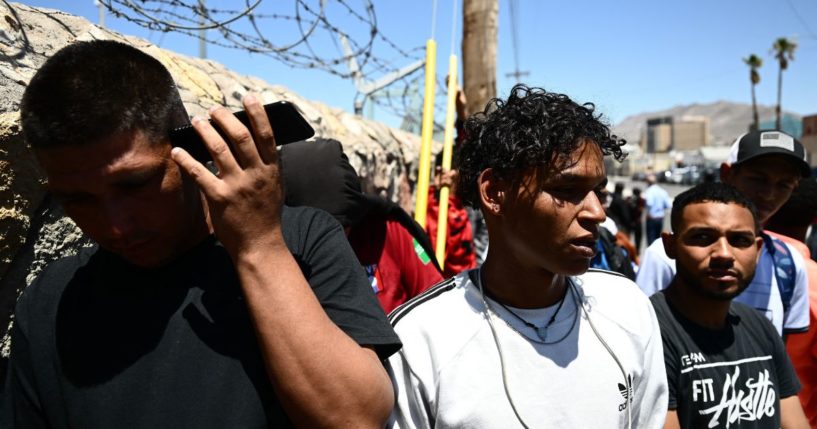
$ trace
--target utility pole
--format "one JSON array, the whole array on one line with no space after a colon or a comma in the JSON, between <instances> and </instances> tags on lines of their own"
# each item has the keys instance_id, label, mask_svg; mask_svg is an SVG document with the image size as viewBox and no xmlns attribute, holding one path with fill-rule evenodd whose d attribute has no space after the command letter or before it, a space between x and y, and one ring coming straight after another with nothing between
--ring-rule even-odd
<instances>
[{"instance_id":1,"label":"utility pole","mask_svg":"<svg viewBox=\"0 0 817 429\"><path fill-rule=\"evenodd\" d=\"M105 28L105 7L100 0L94 0L94 4L98 7L98 26L101 28Z\"/></svg>"},{"instance_id":2,"label":"utility pole","mask_svg":"<svg viewBox=\"0 0 817 429\"><path fill-rule=\"evenodd\" d=\"M516 83L520 82L522 77L528 76L530 73L527 71L519 71L519 50L518 29L519 27L517 6L518 8L518 0L510 0L508 1L510 16L510 24L511 28L514 63L515 67L514 72L505 74L506 77L513 77Z\"/></svg>"},{"instance_id":3,"label":"utility pole","mask_svg":"<svg viewBox=\"0 0 817 429\"><path fill-rule=\"evenodd\" d=\"M397 81L411 74L425 65L423 60L416 61L399 69L386 74L378 79L373 81L364 79L361 71L354 55L345 36L341 33L339 36L342 48L350 70L357 93L354 102L355 115L362 115L365 102L369 99L373 104L373 99L377 97L375 93L382 90ZM373 117L373 111L370 111L370 117Z\"/></svg>"},{"instance_id":4,"label":"utility pole","mask_svg":"<svg viewBox=\"0 0 817 429\"><path fill-rule=\"evenodd\" d=\"M199 19L200 27L202 27L199 31L199 57L203 59L207 58L206 30L204 28L207 24L205 19L206 15L206 9L205 0L198 0L199 12L200 12Z\"/></svg>"},{"instance_id":5,"label":"utility pole","mask_svg":"<svg viewBox=\"0 0 817 429\"><path fill-rule=\"evenodd\" d=\"M504 74L507 77L512 77L515 79L516 83L520 83L522 77L528 76L531 74L527 71L521 71L520 72L518 68L513 72Z\"/></svg>"},{"instance_id":6,"label":"utility pole","mask_svg":"<svg viewBox=\"0 0 817 429\"><path fill-rule=\"evenodd\" d=\"M462 49L463 77L463 90L467 99L467 113L473 113L482 111L490 99L496 97L496 69L498 18L498 0L463 0L463 26Z\"/></svg>"}]
</instances>

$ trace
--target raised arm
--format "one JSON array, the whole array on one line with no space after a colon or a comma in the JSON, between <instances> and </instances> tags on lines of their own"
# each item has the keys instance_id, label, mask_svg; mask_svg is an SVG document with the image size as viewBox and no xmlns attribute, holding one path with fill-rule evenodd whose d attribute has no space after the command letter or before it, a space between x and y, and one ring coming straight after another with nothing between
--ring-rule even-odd
<instances>
[{"instance_id":1,"label":"raised arm","mask_svg":"<svg viewBox=\"0 0 817 429\"><path fill-rule=\"evenodd\" d=\"M193 124L206 143L219 173L214 175L182 149L173 149L172 157L199 185L206 199L214 231L234 261L265 361L268 375L279 399L294 423L299 427L322 428L369 428L382 427L393 405L393 391L388 377L376 353L370 348L362 347L329 319L284 241L281 220L283 194L274 137L262 105L253 96L246 96L243 101L252 125L252 131L248 130L224 108L211 109L210 116L230 138L236 156L207 121L195 118Z\"/></svg>"}]
</instances>

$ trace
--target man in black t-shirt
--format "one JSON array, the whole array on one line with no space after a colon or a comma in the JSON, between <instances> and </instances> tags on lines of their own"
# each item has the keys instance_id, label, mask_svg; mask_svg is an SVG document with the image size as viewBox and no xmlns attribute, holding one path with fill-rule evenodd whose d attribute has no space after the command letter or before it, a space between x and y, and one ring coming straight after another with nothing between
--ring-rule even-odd
<instances>
[{"instance_id":1,"label":"man in black t-shirt","mask_svg":"<svg viewBox=\"0 0 817 429\"><path fill-rule=\"evenodd\" d=\"M757 311L731 300L745 289L752 279L762 243L754 205L731 186L720 183L705 183L676 196L671 215L672 233L662 233L666 253L676 261L677 272L669 287L651 297L661 328L669 390L668 414L665 428L703 428L708 427L755 428L807 428L807 423L797 396L800 386L781 339L772 324Z\"/></svg>"},{"instance_id":2,"label":"man in black t-shirt","mask_svg":"<svg viewBox=\"0 0 817 429\"><path fill-rule=\"evenodd\" d=\"M71 219L99 246L51 264L18 301L7 380L1 396L0 428L116 428L381 427L392 408L394 393L381 361L399 348L399 342L378 305L340 227L328 214L309 208L284 208L275 140L261 102L249 95L242 100L251 122L250 131L223 107L210 108L210 116L230 141L225 142L206 119L194 118L192 123L215 161L216 175L183 150L171 147L168 131L189 122L172 77L159 61L128 45L109 41L77 42L55 53L29 82L20 107L23 131L47 176L49 189Z\"/></svg>"}]
</instances>

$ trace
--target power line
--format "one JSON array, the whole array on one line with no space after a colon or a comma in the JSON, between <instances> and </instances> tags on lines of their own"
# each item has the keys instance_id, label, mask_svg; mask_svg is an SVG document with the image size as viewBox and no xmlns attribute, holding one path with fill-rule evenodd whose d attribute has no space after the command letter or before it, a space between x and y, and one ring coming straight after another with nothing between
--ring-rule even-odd
<instances>
[{"instance_id":1,"label":"power line","mask_svg":"<svg viewBox=\"0 0 817 429\"><path fill-rule=\"evenodd\" d=\"M792 0L785 0L791 10L804 28L809 34L811 38L817 39L817 35L811 29L807 22L802 17L791 1Z\"/></svg>"},{"instance_id":2,"label":"power line","mask_svg":"<svg viewBox=\"0 0 817 429\"><path fill-rule=\"evenodd\" d=\"M378 25L377 18L372 0L360 0L353 5L347 0L293 0L289 2L264 2L260 0L244 0L234 7L231 1L228 7L213 7L200 0L99 0L114 17L124 19L150 30L164 34L171 32L185 35L213 46L241 50L270 57L292 68L318 69L345 79L363 79L375 81L384 76L398 72L408 63L424 59L422 46L407 48L402 47L386 36ZM398 97L388 103L399 116L405 116L412 109L406 97ZM414 78L401 78L390 86L395 94L401 93L398 88L409 88L415 84ZM346 39L349 48L343 52L332 44L341 39ZM352 58L358 66L355 74L346 67ZM281 34L294 35L285 41ZM436 22L436 9L433 17Z\"/></svg>"}]
</instances>

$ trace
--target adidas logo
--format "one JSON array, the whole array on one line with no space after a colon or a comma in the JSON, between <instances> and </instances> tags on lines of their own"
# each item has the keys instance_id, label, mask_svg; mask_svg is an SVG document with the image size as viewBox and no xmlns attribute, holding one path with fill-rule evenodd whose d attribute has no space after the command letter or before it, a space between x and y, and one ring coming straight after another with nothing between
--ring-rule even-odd
<instances>
[{"instance_id":1,"label":"adidas logo","mask_svg":"<svg viewBox=\"0 0 817 429\"><path fill-rule=\"evenodd\" d=\"M618 389L620 393L624 399L623 403L619 405L618 410L623 411L627 409L627 404L633 402L633 398L632 376L628 374L628 384L631 386L628 388L623 383L618 383Z\"/></svg>"}]
</instances>

